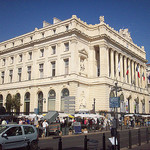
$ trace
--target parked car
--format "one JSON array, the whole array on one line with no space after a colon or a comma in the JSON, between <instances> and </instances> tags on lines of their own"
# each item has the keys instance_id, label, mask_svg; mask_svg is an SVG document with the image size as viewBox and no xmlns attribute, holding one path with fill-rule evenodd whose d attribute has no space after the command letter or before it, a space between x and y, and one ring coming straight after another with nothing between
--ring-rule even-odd
<instances>
[{"instance_id":1,"label":"parked car","mask_svg":"<svg viewBox=\"0 0 150 150\"><path fill-rule=\"evenodd\" d=\"M37 150L38 148L38 135L37 131L35 127L31 125L24 125L12 124L8 124L6 125L0 125L0 150L11 149L15 149L24 147L31 150Z\"/></svg>"}]
</instances>

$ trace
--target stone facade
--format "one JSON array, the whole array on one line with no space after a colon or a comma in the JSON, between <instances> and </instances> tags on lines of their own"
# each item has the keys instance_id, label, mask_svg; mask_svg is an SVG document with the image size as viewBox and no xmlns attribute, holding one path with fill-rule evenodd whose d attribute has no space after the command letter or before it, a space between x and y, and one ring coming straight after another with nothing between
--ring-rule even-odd
<instances>
[{"instance_id":1,"label":"stone facade","mask_svg":"<svg viewBox=\"0 0 150 150\"><path fill-rule=\"evenodd\" d=\"M82 21L75 14L71 18L64 21L54 18L53 25L44 21L43 24L43 28L39 29L35 28L34 31L17 37L0 43L0 70L1 74L0 81L0 101L1 105L6 103L7 96L17 94L22 104L20 111L23 112L33 112L35 108L39 108L41 112L46 112L50 110L64 111L64 98L67 96L71 96L75 97L75 111L78 111L82 109L86 109L91 110L93 105L93 101L95 98L95 107L96 111L112 111L109 107L109 98L115 96L115 92L112 92L112 87L115 85L116 81L123 90L116 94L120 96L121 104L120 112L141 113L148 113L149 109L148 102L147 78L143 79L141 75L146 74L146 54L143 46L140 47L133 43L131 36L127 29L122 29L118 32L105 23L104 16L101 15L99 24L92 25ZM138 71L140 76L138 78Z\"/></svg>"}]
</instances>

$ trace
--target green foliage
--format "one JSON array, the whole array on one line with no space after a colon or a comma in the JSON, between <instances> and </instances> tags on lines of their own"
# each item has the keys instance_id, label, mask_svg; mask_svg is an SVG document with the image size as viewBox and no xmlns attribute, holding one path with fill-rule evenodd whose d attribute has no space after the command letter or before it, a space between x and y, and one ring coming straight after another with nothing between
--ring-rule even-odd
<instances>
[{"instance_id":1,"label":"green foliage","mask_svg":"<svg viewBox=\"0 0 150 150\"><path fill-rule=\"evenodd\" d=\"M20 112L20 106L22 106L22 104L20 102L20 95L19 97L17 93L16 96L15 94L12 98L11 95L8 95L6 99L6 103L5 104L7 112L11 112L13 110L16 112Z\"/></svg>"},{"instance_id":2,"label":"green foliage","mask_svg":"<svg viewBox=\"0 0 150 150\"><path fill-rule=\"evenodd\" d=\"M11 112L12 106L12 99L11 101L12 98L10 94L6 97L6 104L5 102L6 110L7 112Z\"/></svg>"}]
</instances>

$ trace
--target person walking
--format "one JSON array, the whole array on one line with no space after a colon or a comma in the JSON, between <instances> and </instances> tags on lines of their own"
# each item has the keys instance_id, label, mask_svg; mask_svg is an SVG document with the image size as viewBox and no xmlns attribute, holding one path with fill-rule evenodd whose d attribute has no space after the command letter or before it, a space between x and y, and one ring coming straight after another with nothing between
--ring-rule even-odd
<instances>
[{"instance_id":1,"label":"person walking","mask_svg":"<svg viewBox=\"0 0 150 150\"><path fill-rule=\"evenodd\" d=\"M2 125L7 125L7 123L5 119L4 120L3 118Z\"/></svg>"},{"instance_id":2,"label":"person walking","mask_svg":"<svg viewBox=\"0 0 150 150\"><path fill-rule=\"evenodd\" d=\"M44 120L44 122L42 124L44 136L46 137L47 131L46 132L48 125L48 124L46 120Z\"/></svg>"}]
</instances>

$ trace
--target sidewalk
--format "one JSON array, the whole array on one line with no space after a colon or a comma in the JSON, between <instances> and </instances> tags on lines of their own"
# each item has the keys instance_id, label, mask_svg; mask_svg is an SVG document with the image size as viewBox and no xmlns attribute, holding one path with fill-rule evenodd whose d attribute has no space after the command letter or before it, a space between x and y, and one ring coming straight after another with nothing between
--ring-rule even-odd
<instances>
[{"instance_id":1,"label":"sidewalk","mask_svg":"<svg viewBox=\"0 0 150 150\"><path fill-rule=\"evenodd\" d=\"M150 150L150 143L146 144L148 143L141 143L141 146L135 145L133 145L131 150ZM121 148L121 150L129 150L129 148Z\"/></svg>"}]
</instances>

